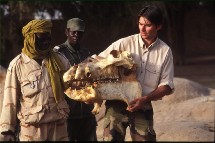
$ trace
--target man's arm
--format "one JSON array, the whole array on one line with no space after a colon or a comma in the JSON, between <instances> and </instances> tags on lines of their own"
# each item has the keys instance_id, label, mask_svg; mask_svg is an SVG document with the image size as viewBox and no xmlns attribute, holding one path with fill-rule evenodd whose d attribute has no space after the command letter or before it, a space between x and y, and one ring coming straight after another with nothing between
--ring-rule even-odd
<instances>
[{"instance_id":1,"label":"man's arm","mask_svg":"<svg viewBox=\"0 0 215 143\"><path fill-rule=\"evenodd\" d=\"M20 88L18 84L18 80L16 74L15 67L15 63L18 58L15 58L10 64L8 68L5 80L5 84L3 102L2 111L0 121L0 140L4 141L15 140L16 129L17 123L17 105L18 97L21 93L20 92Z\"/></svg>"},{"instance_id":2,"label":"man's arm","mask_svg":"<svg viewBox=\"0 0 215 143\"><path fill-rule=\"evenodd\" d=\"M155 101L159 99L160 99L166 95L170 94L172 91L172 90L168 85L164 85L162 86L161 86L156 89L147 95L144 96L136 99L132 101L129 104L129 108L128 106L127 110L132 112L137 110L142 109L142 106L145 106L143 105L149 102L154 101Z\"/></svg>"}]
</instances>

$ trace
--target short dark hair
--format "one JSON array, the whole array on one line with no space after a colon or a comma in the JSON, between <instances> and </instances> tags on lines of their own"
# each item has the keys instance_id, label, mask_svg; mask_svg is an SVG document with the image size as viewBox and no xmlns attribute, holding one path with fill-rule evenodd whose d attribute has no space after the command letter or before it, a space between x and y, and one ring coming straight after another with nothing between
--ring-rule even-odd
<instances>
[{"instance_id":1,"label":"short dark hair","mask_svg":"<svg viewBox=\"0 0 215 143\"><path fill-rule=\"evenodd\" d=\"M138 15L138 22L140 17L145 17L151 22L156 25L162 25L163 21L163 17L162 12L157 6L153 5L150 5L143 7L140 11Z\"/></svg>"}]
</instances>

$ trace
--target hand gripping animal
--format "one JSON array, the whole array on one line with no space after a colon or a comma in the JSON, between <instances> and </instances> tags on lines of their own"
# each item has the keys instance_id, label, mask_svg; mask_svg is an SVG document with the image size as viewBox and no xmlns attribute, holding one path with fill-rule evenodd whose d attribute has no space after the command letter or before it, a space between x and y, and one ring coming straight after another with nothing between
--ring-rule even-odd
<instances>
[{"instance_id":1,"label":"hand gripping animal","mask_svg":"<svg viewBox=\"0 0 215 143\"><path fill-rule=\"evenodd\" d=\"M69 88L65 90L65 94L70 98L77 101L88 102L94 103L94 107L92 111L93 114L98 114L103 100L120 100L126 102L127 104L131 101L141 96L142 91L140 83L136 80L136 65L132 58L131 54L126 51L120 51L112 50L107 58L99 58L94 59L90 58L87 62L83 62L77 65L71 66L71 68L64 74L63 78L64 82L68 84Z\"/></svg>"}]
</instances>

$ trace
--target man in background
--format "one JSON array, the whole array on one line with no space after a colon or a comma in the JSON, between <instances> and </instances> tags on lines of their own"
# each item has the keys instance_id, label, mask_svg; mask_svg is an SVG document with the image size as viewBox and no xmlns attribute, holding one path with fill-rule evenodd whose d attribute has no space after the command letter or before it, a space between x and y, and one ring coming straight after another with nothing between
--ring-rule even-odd
<instances>
[{"instance_id":1,"label":"man in background","mask_svg":"<svg viewBox=\"0 0 215 143\"><path fill-rule=\"evenodd\" d=\"M75 101L67 97L66 98L66 99L70 107L70 112L68 122L68 132L70 140L71 141L97 141L96 130L97 123L96 120L95 115L92 114L91 111L93 108L93 104L87 104L83 102ZM67 38L65 42L60 45L54 47L54 51L63 54L69 61L72 66L78 64L90 56L90 54L89 50L83 47L80 43L84 33L85 29L85 22L81 19L77 18L73 18L67 21L67 26L65 30L65 34Z\"/></svg>"},{"instance_id":2,"label":"man in background","mask_svg":"<svg viewBox=\"0 0 215 143\"><path fill-rule=\"evenodd\" d=\"M63 79L63 74L67 71L70 66L69 61L61 55L52 51L51 45L51 34L52 22L48 20L33 20L23 27L22 32L24 39L24 46L21 53L10 62L6 75L4 93L2 111L0 119L0 140L5 141L13 141L18 136L18 141L68 141L67 126L67 119L69 112L69 108L64 96L65 96L63 91L65 90Z\"/></svg>"}]
</instances>

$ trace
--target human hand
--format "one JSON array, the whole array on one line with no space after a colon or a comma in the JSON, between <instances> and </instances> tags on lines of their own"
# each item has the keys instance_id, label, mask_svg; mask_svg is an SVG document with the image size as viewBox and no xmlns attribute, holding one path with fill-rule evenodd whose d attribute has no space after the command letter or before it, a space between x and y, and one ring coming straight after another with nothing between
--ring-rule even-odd
<instances>
[{"instance_id":1,"label":"human hand","mask_svg":"<svg viewBox=\"0 0 215 143\"><path fill-rule=\"evenodd\" d=\"M143 106L146 102L146 96L142 96L144 97L137 98L130 102L128 107L127 108L128 111L132 112L136 111L140 109L142 109Z\"/></svg>"}]
</instances>

